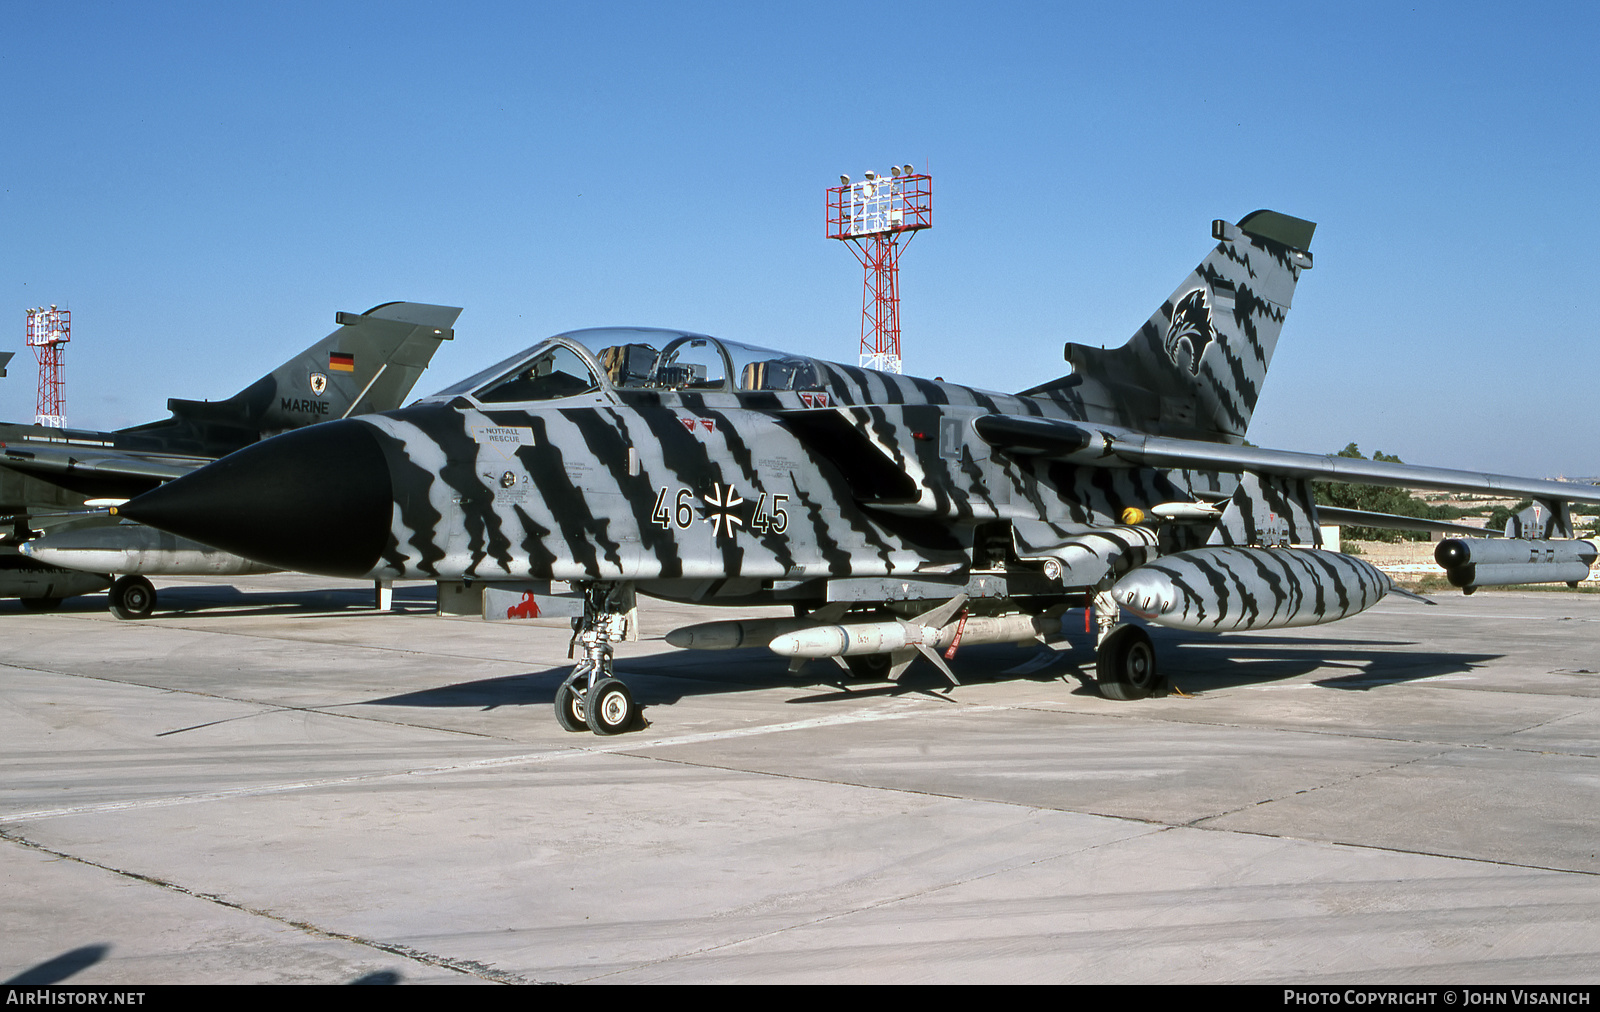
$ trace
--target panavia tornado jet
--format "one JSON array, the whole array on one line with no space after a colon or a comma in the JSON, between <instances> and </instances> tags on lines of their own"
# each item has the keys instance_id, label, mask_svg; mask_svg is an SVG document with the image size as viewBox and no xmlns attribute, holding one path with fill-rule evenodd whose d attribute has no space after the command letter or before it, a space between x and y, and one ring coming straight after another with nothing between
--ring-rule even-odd
<instances>
[{"instance_id":1,"label":"panavia tornado jet","mask_svg":"<svg viewBox=\"0 0 1600 1012\"><path fill-rule=\"evenodd\" d=\"M711 604L792 604L794 618L702 624L672 632L669 642L703 649L761 644L798 662L827 657L856 672L894 676L922 657L956 680L946 661L961 644L1025 641L1057 634L1067 608L1089 607L1098 625L1096 671L1104 695L1134 700L1161 686L1148 632L1122 616L1189 630L1251 630L1322 624L1361 612L1393 589L1385 576L1364 561L1321 548L1315 480L1499 492L1545 503L1542 527L1518 544L1465 539L1451 571L1465 586L1577 578L1596 557L1593 543L1572 540L1568 502L1600 502L1599 487L1253 448L1243 439L1300 273L1311 267L1312 223L1262 210L1236 223L1214 222L1215 246L1125 346L1110 350L1067 344L1071 375L1012 395L878 372L681 331L621 328L562 333L408 408L314 426L254 445L127 503L123 515L275 567L339 576L481 584L485 613L572 616L580 658L555 698L563 727L613 734L635 726L640 711L612 669L613 644L634 634L636 594ZM1407 522L1343 510L1338 523Z\"/></svg>"},{"instance_id":2,"label":"panavia tornado jet","mask_svg":"<svg viewBox=\"0 0 1600 1012\"><path fill-rule=\"evenodd\" d=\"M114 432L95 432L30 425L0 425L0 595L20 598L25 606L37 609L56 607L64 597L111 588L111 606L120 617L143 617L154 607L155 593L146 575L263 572L272 568L132 523L110 523L94 508L121 502L241 448L278 433L363 412L399 408L443 341L450 339L459 309L394 301L360 314L338 312L336 330L233 396L221 401L168 400L170 418Z\"/></svg>"}]
</instances>

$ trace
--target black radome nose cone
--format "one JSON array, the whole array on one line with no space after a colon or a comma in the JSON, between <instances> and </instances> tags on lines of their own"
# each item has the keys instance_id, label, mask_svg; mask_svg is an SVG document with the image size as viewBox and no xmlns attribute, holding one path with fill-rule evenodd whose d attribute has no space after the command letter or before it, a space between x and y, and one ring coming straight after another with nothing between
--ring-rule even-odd
<instances>
[{"instance_id":1,"label":"black radome nose cone","mask_svg":"<svg viewBox=\"0 0 1600 1012\"><path fill-rule=\"evenodd\" d=\"M245 448L133 499L118 509L118 515L278 568L330 576L361 577L376 567L389 536L392 518L392 484L384 454L370 425L342 419L288 432Z\"/></svg>"}]
</instances>

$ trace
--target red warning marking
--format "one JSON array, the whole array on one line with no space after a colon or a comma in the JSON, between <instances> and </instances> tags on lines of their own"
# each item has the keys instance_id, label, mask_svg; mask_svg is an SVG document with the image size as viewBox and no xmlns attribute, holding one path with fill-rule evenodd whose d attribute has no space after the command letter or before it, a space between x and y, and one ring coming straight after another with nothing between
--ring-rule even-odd
<instances>
[{"instance_id":1,"label":"red warning marking","mask_svg":"<svg viewBox=\"0 0 1600 1012\"><path fill-rule=\"evenodd\" d=\"M534 592L525 592L522 601L508 608L506 615L507 619L536 618L540 616L540 611L535 600Z\"/></svg>"}]
</instances>

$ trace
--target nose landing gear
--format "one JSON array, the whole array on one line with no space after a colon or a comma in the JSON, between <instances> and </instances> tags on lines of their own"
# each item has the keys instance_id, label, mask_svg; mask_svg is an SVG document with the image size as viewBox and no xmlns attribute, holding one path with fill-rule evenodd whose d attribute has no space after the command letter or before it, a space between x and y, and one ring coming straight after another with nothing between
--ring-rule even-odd
<instances>
[{"instance_id":1,"label":"nose landing gear","mask_svg":"<svg viewBox=\"0 0 1600 1012\"><path fill-rule=\"evenodd\" d=\"M633 586L627 583L594 583L585 588L584 616L575 622L574 647L582 645L583 655L556 693L555 712L559 725L569 731L590 730L599 735L615 735L632 729L642 721L642 713L625 684L614 676L612 670L613 642L628 638L634 611Z\"/></svg>"}]
</instances>

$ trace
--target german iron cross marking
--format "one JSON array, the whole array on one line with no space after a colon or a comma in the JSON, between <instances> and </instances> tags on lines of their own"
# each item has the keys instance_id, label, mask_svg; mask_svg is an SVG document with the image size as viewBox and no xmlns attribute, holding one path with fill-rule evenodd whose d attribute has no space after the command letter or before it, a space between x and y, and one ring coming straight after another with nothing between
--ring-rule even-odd
<instances>
[{"instance_id":1,"label":"german iron cross marking","mask_svg":"<svg viewBox=\"0 0 1600 1012\"><path fill-rule=\"evenodd\" d=\"M714 483L715 494L704 498L708 507L707 516L717 534L734 537L734 526L743 527L743 520L731 511L745 501L738 496L733 486L729 485L724 493L721 483Z\"/></svg>"}]
</instances>

